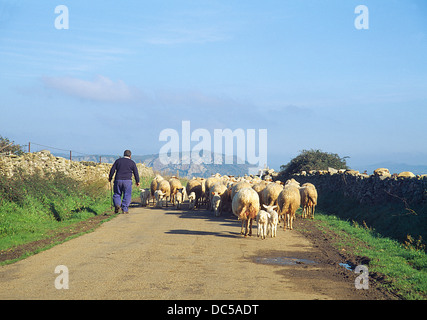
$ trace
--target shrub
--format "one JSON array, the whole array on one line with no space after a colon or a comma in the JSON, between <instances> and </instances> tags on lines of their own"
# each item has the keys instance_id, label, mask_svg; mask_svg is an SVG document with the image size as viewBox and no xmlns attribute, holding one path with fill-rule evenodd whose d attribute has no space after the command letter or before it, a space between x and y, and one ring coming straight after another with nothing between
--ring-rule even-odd
<instances>
[{"instance_id":1,"label":"shrub","mask_svg":"<svg viewBox=\"0 0 427 320\"><path fill-rule=\"evenodd\" d=\"M320 150L316 150L312 149L310 150L302 150L300 154L296 157L291 160L288 164L281 166L281 175L286 177L291 175L302 171L319 170L326 170L330 167L337 169L348 169L346 162L345 157L341 158L338 154L323 152Z\"/></svg>"},{"instance_id":2,"label":"shrub","mask_svg":"<svg viewBox=\"0 0 427 320\"><path fill-rule=\"evenodd\" d=\"M0 153L6 153L10 154L21 155L25 152L23 152L23 147L19 145L14 143L14 141L11 141L7 138L0 136Z\"/></svg>"}]
</instances>

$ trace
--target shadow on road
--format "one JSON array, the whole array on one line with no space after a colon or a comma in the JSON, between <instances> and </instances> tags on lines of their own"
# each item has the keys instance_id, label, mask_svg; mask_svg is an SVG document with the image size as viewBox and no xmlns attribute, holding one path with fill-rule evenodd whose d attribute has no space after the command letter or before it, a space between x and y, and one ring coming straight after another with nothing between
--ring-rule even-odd
<instances>
[{"instance_id":1,"label":"shadow on road","mask_svg":"<svg viewBox=\"0 0 427 320\"><path fill-rule=\"evenodd\" d=\"M239 238L241 237L240 233L236 232L229 232L225 233L217 232L201 231L189 230L181 229L177 229L175 230L171 230L164 233L168 234L172 234L191 235L199 235L203 236L210 235L221 237L232 238Z\"/></svg>"},{"instance_id":2,"label":"shadow on road","mask_svg":"<svg viewBox=\"0 0 427 320\"><path fill-rule=\"evenodd\" d=\"M241 238L240 232L241 222L230 212L224 212L218 217L215 216L213 211L208 210L204 208L200 208L193 210L188 210L188 203L184 203L180 209L176 209L170 206L161 208L165 214L170 215L175 215L183 219L203 219L209 221L216 222L222 226L230 226L236 228L236 232L213 232L209 231L189 230L179 229L171 230L164 233L171 234L196 235L206 236L211 235L220 237L237 238ZM153 207L148 207L153 210L159 210L159 208Z\"/></svg>"}]
</instances>

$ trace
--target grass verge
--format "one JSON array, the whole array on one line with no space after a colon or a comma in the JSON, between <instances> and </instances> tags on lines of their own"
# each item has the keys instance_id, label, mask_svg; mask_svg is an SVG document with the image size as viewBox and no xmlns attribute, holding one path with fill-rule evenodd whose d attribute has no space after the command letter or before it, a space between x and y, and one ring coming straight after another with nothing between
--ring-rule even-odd
<instances>
[{"instance_id":1,"label":"grass verge","mask_svg":"<svg viewBox=\"0 0 427 320\"><path fill-rule=\"evenodd\" d=\"M420 243L410 238L405 242L401 243L392 239L384 237L371 228L367 227L366 224L360 224L354 221L343 220L333 215L326 214L320 210L317 211L315 220L316 226L325 234L334 234L334 247L339 251L345 251L360 257L364 257L364 261L367 261L370 276L376 280L387 290L396 294L403 299L412 300L425 300L427 297L427 257L423 247Z\"/></svg>"},{"instance_id":2,"label":"grass verge","mask_svg":"<svg viewBox=\"0 0 427 320\"><path fill-rule=\"evenodd\" d=\"M82 221L88 221L98 216L102 216L110 207L109 192L103 180L87 181L83 183L75 180L62 173L52 173L44 175L29 175L19 172L12 178L0 177L0 261L5 261L5 257L9 257L12 251L22 252L19 248L31 249L26 245L37 243L50 245L53 240L57 239L58 233L64 233L64 230L71 230ZM27 251L21 253L25 256L31 253ZM15 259L18 257L12 255Z\"/></svg>"}]
</instances>

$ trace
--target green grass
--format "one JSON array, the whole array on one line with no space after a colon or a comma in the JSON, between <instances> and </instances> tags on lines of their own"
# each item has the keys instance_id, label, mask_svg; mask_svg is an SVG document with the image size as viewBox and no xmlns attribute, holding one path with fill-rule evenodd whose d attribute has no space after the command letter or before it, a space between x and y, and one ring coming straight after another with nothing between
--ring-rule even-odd
<instances>
[{"instance_id":1,"label":"green grass","mask_svg":"<svg viewBox=\"0 0 427 320\"><path fill-rule=\"evenodd\" d=\"M376 273L384 277L383 286L390 291L399 294L403 299L416 300L425 300L427 297L427 257L423 247L417 242L410 239L405 243L401 243L396 240L384 237L371 228L369 228L365 225L361 225L356 222L343 220L333 215L326 214L320 210L316 213L316 219L319 223L320 228L325 232L334 232L339 238L334 245L339 251L344 248L356 255L370 258L369 267L369 273Z\"/></svg>"},{"instance_id":2,"label":"green grass","mask_svg":"<svg viewBox=\"0 0 427 320\"><path fill-rule=\"evenodd\" d=\"M48 238L52 230L68 226L78 222L103 213L110 207L109 192L103 186L103 181L92 181L84 184L76 181L60 173L51 174L45 177L38 175L27 176L21 172L16 178L7 178L0 175L0 250L4 250L34 241Z\"/></svg>"}]
</instances>

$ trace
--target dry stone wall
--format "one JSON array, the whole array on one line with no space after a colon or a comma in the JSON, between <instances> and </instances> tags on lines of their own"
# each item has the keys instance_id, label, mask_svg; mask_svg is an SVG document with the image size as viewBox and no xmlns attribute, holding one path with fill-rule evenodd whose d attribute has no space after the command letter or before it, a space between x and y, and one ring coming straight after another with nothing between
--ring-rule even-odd
<instances>
[{"instance_id":1,"label":"dry stone wall","mask_svg":"<svg viewBox=\"0 0 427 320\"><path fill-rule=\"evenodd\" d=\"M112 164L105 163L83 162L71 161L61 157L56 157L46 150L33 153L27 153L21 156L0 156L0 174L6 175L7 177L11 177L21 172L30 175L37 173L43 175L50 173L60 172L79 181L89 181L101 179L105 179L107 186L108 184L108 177ZM138 162L137 166L140 177L153 177L154 175L152 168L146 166Z\"/></svg>"},{"instance_id":2,"label":"dry stone wall","mask_svg":"<svg viewBox=\"0 0 427 320\"><path fill-rule=\"evenodd\" d=\"M387 202L402 202L407 205L422 204L427 204L427 175L415 175L410 172L403 172L398 175L391 175L386 168L380 168L374 171L373 175L361 174L357 171L351 170L338 170L331 168L326 171L317 171L303 172L292 177L302 184L306 182L313 183L320 192L339 192L346 196L357 200L362 204L381 204Z\"/></svg>"}]
</instances>

